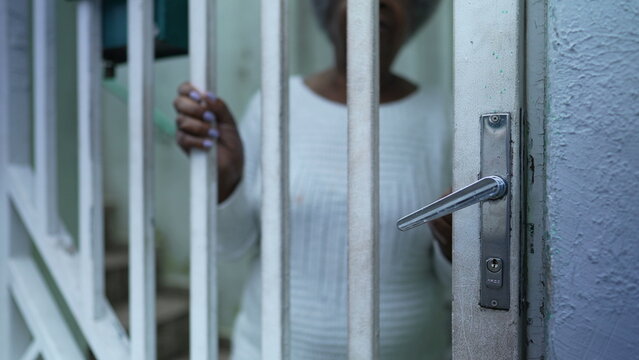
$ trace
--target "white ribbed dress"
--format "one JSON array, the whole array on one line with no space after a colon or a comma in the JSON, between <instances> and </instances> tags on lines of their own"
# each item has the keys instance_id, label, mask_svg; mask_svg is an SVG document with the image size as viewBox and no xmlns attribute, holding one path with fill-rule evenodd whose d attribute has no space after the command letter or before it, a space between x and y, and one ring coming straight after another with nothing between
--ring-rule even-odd
<instances>
[{"instance_id":1,"label":"white ribbed dress","mask_svg":"<svg viewBox=\"0 0 639 360\"><path fill-rule=\"evenodd\" d=\"M443 359L449 355L450 321L449 305L450 265L443 256L427 225L406 232L398 231L395 224L397 219L437 198L450 186L452 159L450 155L451 133L445 103L436 93L420 90L406 98L380 107L380 333L382 359L404 360ZM347 359L347 106L326 100L311 91L300 77L293 77L290 83L291 282L291 357L295 360ZM219 208L219 229L220 255L229 258L238 257L250 252L257 254L243 294L241 309L234 328L232 359L237 360L260 360L261 280L259 253L260 169L260 101L257 95L251 102L241 125L246 161L243 180L234 193Z\"/></svg>"}]
</instances>

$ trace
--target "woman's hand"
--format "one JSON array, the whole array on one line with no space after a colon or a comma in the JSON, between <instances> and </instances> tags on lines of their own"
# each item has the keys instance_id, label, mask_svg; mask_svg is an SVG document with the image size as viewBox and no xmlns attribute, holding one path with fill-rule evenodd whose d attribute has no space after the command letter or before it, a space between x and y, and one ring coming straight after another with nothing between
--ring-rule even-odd
<instances>
[{"instance_id":1,"label":"woman's hand","mask_svg":"<svg viewBox=\"0 0 639 360\"><path fill-rule=\"evenodd\" d=\"M230 196L241 180L244 162L243 145L233 116L224 102L211 93L202 93L189 83L184 83L178 87L178 95L173 103L178 115L176 119L177 126L176 135L176 141L185 152L189 153L191 149L210 150L215 144L217 149L218 181L218 201L222 202Z\"/></svg>"},{"instance_id":2,"label":"woman's hand","mask_svg":"<svg viewBox=\"0 0 639 360\"><path fill-rule=\"evenodd\" d=\"M443 253L449 261L452 261L452 214L451 214L429 222L428 224L433 234L438 242L441 249ZM446 194L442 195L445 196L451 193L453 189L449 189L449 190Z\"/></svg>"}]
</instances>

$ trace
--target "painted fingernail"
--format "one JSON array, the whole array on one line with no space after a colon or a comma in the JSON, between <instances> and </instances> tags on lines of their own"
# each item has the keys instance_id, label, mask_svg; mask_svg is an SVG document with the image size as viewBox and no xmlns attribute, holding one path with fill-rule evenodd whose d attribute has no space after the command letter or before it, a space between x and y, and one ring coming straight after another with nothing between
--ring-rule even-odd
<instances>
[{"instance_id":1,"label":"painted fingernail","mask_svg":"<svg viewBox=\"0 0 639 360\"><path fill-rule=\"evenodd\" d=\"M213 141L208 139L207 139L203 141L202 145L206 148L211 148L213 145Z\"/></svg>"},{"instance_id":2,"label":"painted fingernail","mask_svg":"<svg viewBox=\"0 0 639 360\"><path fill-rule=\"evenodd\" d=\"M210 99L208 100L215 101L218 99L216 95L212 92L210 92L210 91L206 93L206 96Z\"/></svg>"},{"instance_id":3,"label":"painted fingernail","mask_svg":"<svg viewBox=\"0 0 639 360\"><path fill-rule=\"evenodd\" d=\"M220 134L218 130L213 128L209 130L209 136L210 136L215 139L218 139L220 136Z\"/></svg>"},{"instance_id":4,"label":"painted fingernail","mask_svg":"<svg viewBox=\"0 0 639 360\"><path fill-rule=\"evenodd\" d=\"M200 95L197 91L193 90L189 92L189 97L195 101L199 101L201 100L201 96Z\"/></svg>"},{"instance_id":5,"label":"painted fingernail","mask_svg":"<svg viewBox=\"0 0 639 360\"><path fill-rule=\"evenodd\" d=\"M208 122L214 122L216 118L214 114L213 113L209 111L205 111L203 115L203 119Z\"/></svg>"}]
</instances>

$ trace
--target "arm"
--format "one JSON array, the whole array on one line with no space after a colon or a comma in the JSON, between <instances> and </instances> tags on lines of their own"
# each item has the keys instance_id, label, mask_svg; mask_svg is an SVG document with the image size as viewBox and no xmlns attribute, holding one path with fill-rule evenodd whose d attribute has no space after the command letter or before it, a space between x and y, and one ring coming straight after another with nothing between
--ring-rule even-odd
<instances>
[{"instance_id":1,"label":"arm","mask_svg":"<svg viewBox=\"0 0 639 360\"><path fill-rule=\"evenodd\" d=\"M237 126L233 116L223 100L210 93L203 93L186 83L179 86L178 95L173 104L178 114L177 119L176 141L187 154L194 148L207 150L215 146L217 150L218 192L218 229L219 253L228 258L239 258L251 250L257 248L259 237L259 193L254 191L258 183L255 162L256 136L259 141L259 114L254 114L256 101L252 101L241 129ZM245 147L243 140L251 145Z\"/></svg>"},{"instance_id":2,"label":"arm","mask_svg":"<svg viewBox=\"0 0 639 360\"><path fill-rule=\"evenodd\" d=\"M443 254L449 262L452 261L452 215L448 215L441 218L432 221L428 223L429 226Z\"/></svg>"},{"instance_id":3,"label":"arm","mask_svg":"<svg viewBox=\"0 0 639 360\"><path fill-rule=\"evenodd\" d=\"M453 245L452 228L452 215L448 215L429 223L430 229L436 240L437 244L433 244L434 248L433 260L435 265L435 271L439 279L446 287L450 289L452 282L452 249ZM444 196L452 192L451 183L452 185L453 147L452 115L450 112L451 106L446 106L440 115L443 120L440 124L442 127L440 130L442 134L441 139L439 156L441 177L440 178L439 188L445 191ZM448 100L441 103L447 104Z\"/></svg>"}]
</instances>

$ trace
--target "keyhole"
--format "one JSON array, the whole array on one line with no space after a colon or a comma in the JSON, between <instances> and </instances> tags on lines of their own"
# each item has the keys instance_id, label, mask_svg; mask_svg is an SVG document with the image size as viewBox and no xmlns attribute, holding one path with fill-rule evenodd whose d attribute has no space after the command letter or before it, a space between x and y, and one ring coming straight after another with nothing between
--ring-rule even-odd
<instances>
[{"instance_id":1,"label":"keyhole","mask_svg":"<svg viewBox=\"0 0 639 360\"><path fill-rule=\"evenodd\" d=\"M496 258L489 258L487 261L487 266L489 271L493 272L497 272L501 270L501 268L502 264L500 259Z\"/></svg>"}]
</instances>

